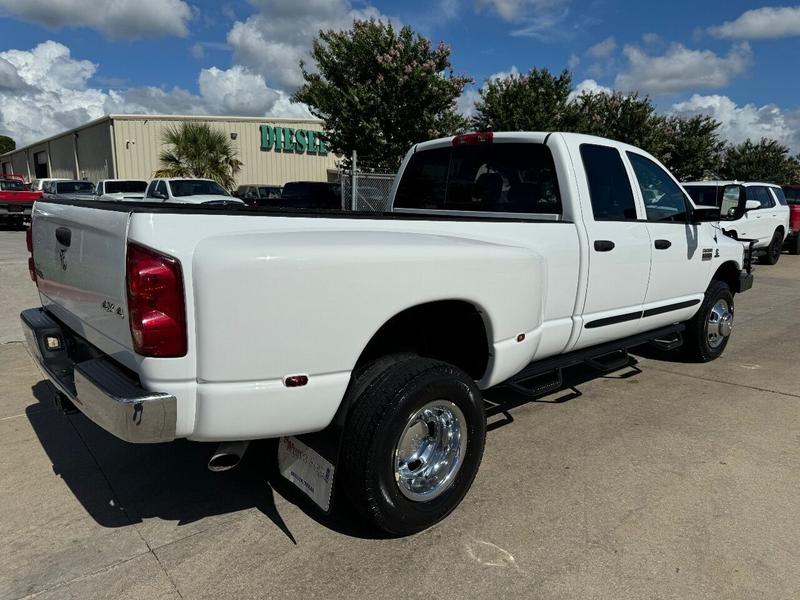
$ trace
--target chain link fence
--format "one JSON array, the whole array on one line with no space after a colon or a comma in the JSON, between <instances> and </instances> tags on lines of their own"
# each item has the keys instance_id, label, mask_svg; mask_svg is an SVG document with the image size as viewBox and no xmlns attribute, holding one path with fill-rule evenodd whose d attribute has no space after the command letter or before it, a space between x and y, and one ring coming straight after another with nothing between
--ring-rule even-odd
<instances>
[{"instance_id":1,"label":"chain link fence","mask_svg":"<svg viewBox=\"0 0 800 600\"><path fill-rule=\"evenodd\" d=\"M339 175L342 197L342 206L344 210L363 212L387 212L391 211L390 194L395 178L395 174L371 168L368 161L361 161L354 152L351 161L351 168L339 168Z\"/></svg>"}]
</instances>

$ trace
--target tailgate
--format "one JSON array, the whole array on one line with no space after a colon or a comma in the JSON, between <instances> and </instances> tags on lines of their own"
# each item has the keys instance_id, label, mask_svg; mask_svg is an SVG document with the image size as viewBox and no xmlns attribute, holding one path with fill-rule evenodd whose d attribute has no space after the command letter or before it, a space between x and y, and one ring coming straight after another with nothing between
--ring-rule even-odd
<instances>
[{"instance_id":1,"label":"tailgate","mask_svg":"<svg viewBox=\"0 0 800 600\"><path fill-rule=\"evenodd\" d=\"M98 209L66 204L36 202L33 214L33 251L39 290L43 306L73 330L108 352L119 346L132 348L131 336L127 318L126 280L126 240L129 217L128 211Z\"/></svg>"}]
</instances>

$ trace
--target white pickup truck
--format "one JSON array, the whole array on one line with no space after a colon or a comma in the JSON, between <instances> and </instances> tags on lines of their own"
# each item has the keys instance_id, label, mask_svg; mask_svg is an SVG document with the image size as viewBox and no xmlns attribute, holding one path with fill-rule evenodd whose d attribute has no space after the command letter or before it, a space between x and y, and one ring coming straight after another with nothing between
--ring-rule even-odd
<instances>
[{"instance_id":1,"label":"white pickup truck","mask_svg":"<svg viewBox=\"0 0 800 600\"><path fill-rule=\"evenodd\" d=\"M104 179L97 182L95 189L95 195L102 200L124 200L128 201L135 200L142 200L148 185L148 181L142 180Z\"/></svg>"},{"instance_id":2,"label":"white pickup truck","mask_svg":"<svg viewBox=\"0 0 800 600\"><path fill-rule=\"evenodd\" d=\"M238 441L277 437L279 470L327 511L335 488L375 526L397 535L419 531L446 516L468 492L482 458L486 429L482 390L503 384L533 396L558 387L563 367L584 363L609 371L629 364L626 349L649 341L672 347L681 343L695 360L710 361L722 354L733 328L734 295L753 285L745 248L721 233L719 209L695 206L674 178L655 159L639 149L604 139L572 133L473 133L419 144L410 149L394 184L392 213L286 212L127 202L38 202L32 215L32 266L43 306L21 313L29 349L54 385L96 424L129 442L166 442L176 438L224 442L210 466L225 468L244 450Z\"/></svg>"}]
</instances>

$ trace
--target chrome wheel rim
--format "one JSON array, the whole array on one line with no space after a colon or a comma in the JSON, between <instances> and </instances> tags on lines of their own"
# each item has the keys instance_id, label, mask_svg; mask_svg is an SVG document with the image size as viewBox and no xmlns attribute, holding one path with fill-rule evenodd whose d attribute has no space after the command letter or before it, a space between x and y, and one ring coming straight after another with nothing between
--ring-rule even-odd
<instances>
[{"instance_id":1,"label":"chrome wheel rim","mask_svg":"<svg viewBox=\"0 0 800 600\"><path fill-rule=\"evenodd\" d=\"M451 486L462 465L467 443L467 425L465 415L454 403L444 400L437 400L427 404L418 410L411 416L397 442L394 452L394 469L396 482L401 493L410 500L417 502L429 501L439 496Z\"/></svg>"},{"instance_id":2,"label":"chrome wheel rim","mask_svg":"<svg viewBox=\"0 0 800 600\"><path fill-rule=\"evenodd\" d=\"M707 319L706 330L707 338L709 346L713 349L718 348L726 338L730 336L733 326L733 312L728 302L724 299L719 299L712 308Z\"/></svg>"}]
</instances>

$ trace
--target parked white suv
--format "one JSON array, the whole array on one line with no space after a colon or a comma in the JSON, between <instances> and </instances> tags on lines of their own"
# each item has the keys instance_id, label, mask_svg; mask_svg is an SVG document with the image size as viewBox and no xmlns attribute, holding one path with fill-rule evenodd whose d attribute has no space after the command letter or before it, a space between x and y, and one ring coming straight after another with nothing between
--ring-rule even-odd
<instances>
[{"instance_id":1,"label":"parked white suv","mask_svg":"<svg viewBox=\"0 0 800 600\"><path fill-rule=\"evenodd\" d=\"M243 201L229 194L223 187L213 180L196 178L159 178L151 181L146 190L144 200L148 202L160 202L217 205L246 205Z\"/></svg>"},{"instance_id":2,"label":"parked white suv","mask_svg":"<svg viewBox=\"0 0 800 600\"><path fill-rule=\"evenodd\" d=\"M746 209L744 215L739 219L725 223L725 231L740 239L755 239L754 248L761 253L760 262L772 265L778 261L784 241L789 232L790 210L781 186L769 183L728 181L701 181L699 182L687 182L682 184L696 204L719 206L723 215L731 207L738 203L738 197L731 191L733 185L743 188L746 198Z\"/></svg>"}]
</instances>

